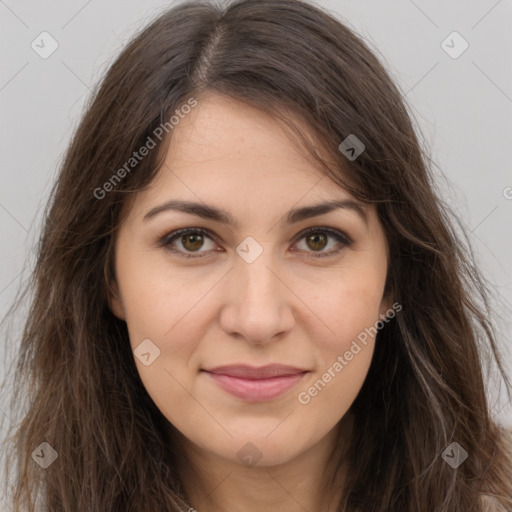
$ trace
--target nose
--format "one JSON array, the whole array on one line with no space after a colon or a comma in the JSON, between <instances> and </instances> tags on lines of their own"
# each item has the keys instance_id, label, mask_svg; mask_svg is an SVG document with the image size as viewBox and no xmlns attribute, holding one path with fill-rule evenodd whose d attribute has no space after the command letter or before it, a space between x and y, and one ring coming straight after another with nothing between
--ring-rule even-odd
<instances>
[{"instance_id":1,"label":"nose","mask_svg":"<svg viewBox=\"0 0 512 512\"><path fill-rule=\"evenodd\" d=\"M223 330L230 335L238 337L252 344L266 344L284 335L292 329L295 323L293 311L293 302L294 294L287 285L284 275L273 268L271 255L269 250L265 250L254 262L248 263L241 258L236 258L233 264L234 268L228 274L228 279L223 286L223 305L220 315L220 323Z\"/></svg>"}]
</instances>

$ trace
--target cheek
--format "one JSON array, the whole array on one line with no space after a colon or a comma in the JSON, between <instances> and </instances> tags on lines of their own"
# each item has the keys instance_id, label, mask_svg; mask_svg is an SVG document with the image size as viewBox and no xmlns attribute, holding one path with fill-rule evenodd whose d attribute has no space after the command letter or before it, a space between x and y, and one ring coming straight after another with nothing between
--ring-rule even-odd
<instances>
[{"instance_id":1,"label":"cheek","mask_svg":"<svg viewBox=\"0 0 512 512\"><path fill-rule=\"evenodd\" d=\"M212 316L211 295L223 272L207 272L199 268L191 269L182 272L172 271L166 261L141 262L134 258L126 259L119 264L118 277L121 284L126 319L131 347L134 352L134 361L143 384L153 401L169 420L179 423L185 410L189 419L197 414L199 420L204 421L199 411L192 410L190 401L196 369L193 365L193 356L200 341L204 338ZM136 357L151 352L149 365L145 364L147 357ZM172 410L170 406L170 397L172 397ZM143 351L138 347L146 347Z\"/></svg>"},{"instance_id":2,"label":"cheek","mask_svg":"<svg viewBox=\"0 0 512 512\"><path fill-rule=\"evenodd\" d=\"M335 279L323 281L323 292L311 296L312 309L317 312L322 324L321 332L310 333L311 338L315 340L314 346L317 364L315 371L299 391L297 400L308 412L304 417L305 421L313 425L319 423L319 415L329 424L335 423L351 406L363 384L370 366L374 348L377 323L380 319L381 302L385 279L385 267L378 262L356 271L352 265L338 271Z\"/></svg>"},{"instance_id":3,"label":"cheek","mask_svg":"<svg viewBox=\"0 0 512 512\"><path fill-rule=\"evenodd\" d=\"M322 363L327 367L333 363L336 357L350 349L353 341L358 339L364 347L365 340L370 346L374 326L380 318L381 304L385 280L385 269L381 272L379 265L367 266L363 269L356 269L349 267L340 270L335 279L324 280L321 288L311 298L312 309L321 321L316 323L322 326L322 333L316 334L317 347L320 351Z\"/></svg>"},{"instance_id":4,"label":"cheek","mask_svg":"<svg viewBox=\"0 0 512 512\"><path fill-rule=\"evenodd\" d=\"M376 331L375 327L379 318L380 307L385 276L367 270L366 274L356 273L337 280L335 285L325 287L325 294L314 296L314 310L321 313L321 319L324 326L323 333L314 333L317 366L311 376L298 391L297 401L303 412L304 425L313 431L324 429L328 426L333 426L348 410L357 396L365 380L370 366L374 348Z\"/></svg>"},{"instance_id":5,"label":"cheek","mask_svg":"<svg viewBox=\"0 0 512 512\"><path fill-rule=\"evenodd\" d=\"M214 287L221 274L199 268L177 271L161 256L143 261L144 255L135 255L120 262L118 273L124 303L125 317L129 329L132 345L137 344L141 339L148 338L152 339L162 347L165 347L166 340L173 339L173 348L179 351L186 348L186 339L180 333L184 328L191 332L201 329L201 323L192 323L190 319L197 318L197 310L202 308L203 304Z\"/></svg>"},{"instance_id":6,"label":"cheek","mask_svg":"<svg viewBox=\"0 0 512 512\"><path fill-rule=\"evenodd\" d=\"M169 421L179 423L181 418L186 417L188 421L193 421L197 413L197 421L204 421L197 410L191 408L191 380L194 374L190 362L198 343L204 336L203 326L206 316L198 323L197 312L204 312L202 298L208 291L208 281L193 287L179 275L165 275L165 269L154 267L149 271L135 271L130 274L123 292L126 320L130 342L138 372L144 387L157 407ZM150 356L143 357L149 352ZM151 362L146 364L148 358Z\"/></svg>"}]
</instances>

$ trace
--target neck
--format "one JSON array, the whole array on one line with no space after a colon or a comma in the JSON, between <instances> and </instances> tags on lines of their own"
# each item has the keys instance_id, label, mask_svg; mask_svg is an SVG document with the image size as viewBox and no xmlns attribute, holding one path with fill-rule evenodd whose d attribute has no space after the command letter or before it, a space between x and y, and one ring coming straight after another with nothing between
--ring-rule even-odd
<instances>
[{"instance_id":1,"label":"neck","mask_svg":"<svg viewBox=\"0 0 512 512\"><path fill-rule=\"evenodd\" d=\"M258 512L262 510L285 512L304 512L304 510L322 510L326 512L335 512L342 495L342 489L347 469L344 456L347 448L347 443L341 440L349 440L353 422L353 416L348 412L339 423L317 443L295 457L279 465L247 467L236 460L227 459L200 448L192 443L173 427L171 431L172 441L176 447L180 447L177 464L183 487L192 511L203 512L225 512L232 511L234 507L245 512Z\"/></svg>"}]
</instances>

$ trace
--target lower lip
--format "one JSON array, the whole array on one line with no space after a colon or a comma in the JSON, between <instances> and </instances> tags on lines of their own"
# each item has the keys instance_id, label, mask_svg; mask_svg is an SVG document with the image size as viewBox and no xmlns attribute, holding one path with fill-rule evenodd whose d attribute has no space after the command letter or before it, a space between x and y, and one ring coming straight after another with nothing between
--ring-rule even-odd
<instances>
[{"instance_id":1,"label":"lower lip","mask_svg":"<svg viewBox=\"0 0 512 512\"><path fill-rule=\"evenodd\" d=\"M304 376L306 373L297 374L261 379L247 379L206 372L210 377L226 391L232 395L247 401L256 402L270 400L278 397L295 386Z\"/></svg>"}]
</instances>

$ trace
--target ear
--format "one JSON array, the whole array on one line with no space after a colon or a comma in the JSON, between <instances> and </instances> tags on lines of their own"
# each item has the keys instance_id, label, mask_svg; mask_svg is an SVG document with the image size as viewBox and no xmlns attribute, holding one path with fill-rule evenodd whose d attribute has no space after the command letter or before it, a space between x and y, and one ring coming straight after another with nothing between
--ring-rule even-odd
<instances>
[{"instance_id":1,"label":"ear","mask_svg":"<svg viewBox=\"0 0 512 512\"><path fill-rule=\"evenodd\" d=\"M108 301L109 307L112 313L118 318L125 321L126 320L124 306L122 300L120 296L119 289L116 281L114 280L109 284L108 291Z\"/></svg>"},{"instance_id":2,"label":"ear","mask_svg":"<svg viewBox=\"0 0 512 512\"><path fill-rule=\"evenodd\" d=\"M383 297L379 308L379 315L382 317L387 317L390 311L394 311L393 306L393 299L390 292L386 292Z\"/></svg>"}]
</instances>

